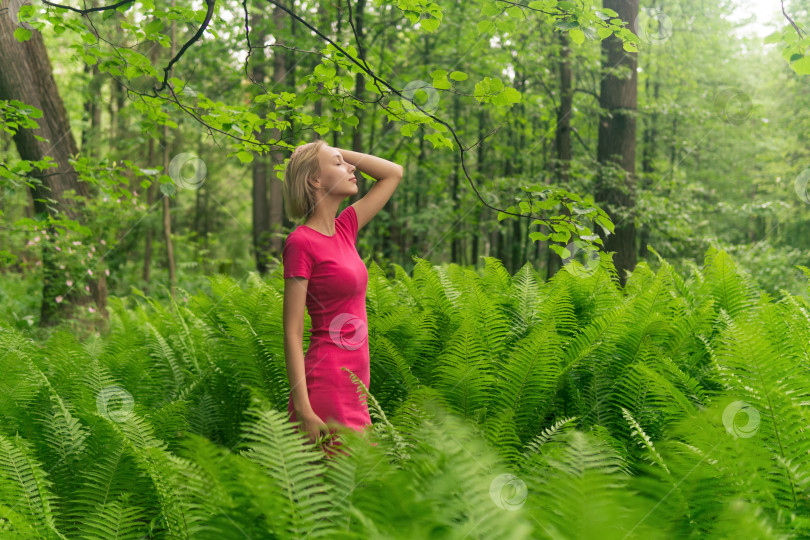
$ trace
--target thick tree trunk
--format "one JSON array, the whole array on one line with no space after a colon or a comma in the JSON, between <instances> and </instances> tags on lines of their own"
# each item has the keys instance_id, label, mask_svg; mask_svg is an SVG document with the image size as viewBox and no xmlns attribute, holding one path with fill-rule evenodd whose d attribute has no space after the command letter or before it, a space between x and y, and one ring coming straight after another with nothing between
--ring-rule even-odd
<instances>
[{"instance_id":1,"label":"thick tree trunk","mask_svg":"<svg viewBox=\"0 0 810 540\"><path fill-rule=\"evenodd\" d=\"M32 189L34 212L43 218L54 210L59 214L53 217L71 219L81 223L84 219L84 205L64 197L67 191L74 190L76 195L87 197L90 195L87 184L79 181L75 170L68 160L79 152L71 130L68 116L53 77L51 64L40 31L34 30L30 40L20 43L13 36L15 27L10 17L0 15L0 99L20 101L40 109L44 115L37 120L39 126L36 130L20 129L13 138L21 158L25 160L41 160L46 156L51 156L57 164L56 168L43 171L33 170L30 175L42 181ZM71 313L73 308L95 302L101 314L106 318L107 289L104 273L96 272L88 283L92 297L86 296L80 287L72 287L66 292L62 288L63 274L57 270L65 255L56 249L46 238L42 243L43 289L40 325L49 327ZM48 232L52 238L57 232L52 227ZM59 304L55 298L63 294L63 301ZM37 140L36 136L42 137L46 140ZM45 203L48 198L53 203Z\"/></svg>"},{"instance_id":2,"label":"thick tree trunk","mask_svg":"<svg viewBox=\"0 0 810 540\"><path fill-rule=\"evenodd\" d=\"M605 238L601 228L597 228L604 241L604 250L615 253L614 262L622 287L626 281L626 271L632 271L636 265L636 230L634 221L635 207L635 172L637 89L637 53L625 52L622 42L613 35L602 41L604 68L611 71L602 79L600 97L601 113L599 123L597 157L601 167L594 200L600 203L615 224L615 232ZM629 28L634 29L639 7L639 0L604 0L604 7L614 10L622 20L627 22ZM619 180L604 167L617 166L624 171L624 180ZM616 68L629 69L629 74L617 74L612 71Z\"/></svg>"}]
</instances>

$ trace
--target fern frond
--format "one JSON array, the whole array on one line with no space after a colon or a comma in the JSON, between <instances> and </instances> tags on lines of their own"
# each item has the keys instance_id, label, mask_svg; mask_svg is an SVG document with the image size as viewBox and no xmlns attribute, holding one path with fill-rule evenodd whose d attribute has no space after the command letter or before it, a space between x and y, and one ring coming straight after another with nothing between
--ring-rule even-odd
<instances>
[{"instance_id":1,"label":"fern frond","mask_svg":"<svg viewBox=\"0 0 810 540\"><path fill-rule=\"evenodd\" d=\"M37 523L39 527L57 533L61 538L65 538L56 531L55 514L58 510L57 500L51 489L53 484L48 478L42 466L33 456L33 452L29 443L17 435L12 438L0 434L0 484L6 487L0 491L0 501Z\"/></svg>"},{"instance_id":2,"label":"fern frond","mask_svg":"<svg viewBox=\"0 0 810 540\"><path fill-rule=\"evenodd\" d=\"M708 295L716 299L719 305L734 318L750 309L754 303L754 287L749 278L742 274L726 252L712 247L707 252L704 263L705 280L700 290L702 295Z\"/></svg>"},{"instance_id":3,"label":"fern frond","mask_svg":"<svg viewBox=\"0 0 810 540\"><path fill-rule=\"evenodd\" d=\"M97 540L119 539L124 540L137 540L143 537L143 529L149 517L148 511L141 507L133 505L129 500L129 496L123 496L117 500L111 501L82 516L80 529L77 534L82 538Z\"/></svg>"},{"instance_id":4,"label":"fern frond","mask_svg":"<svg viewBox=\"0 0 810 540\"><path fill-rule=\"evenodd\" d=\"M668 473L670 473L662 457L655 448L653 443L649 436L645 433L643 429L633 417L627 409L621 408L622 413L625 418L631 427L631 437L637 437L639 446L646 449L649 454L651 462L659 465Z\"/></svg>"},{"instance_id":5,"label":"fern frond","mask_svg":"<svg viewBox=\"0 0 810 540\"><path fill-rule=\"evenodd\" d=\"M492 360L471 319L463 318L459 328L451 337L448 345L436 361L435 377L437 387L443 391L449 402L458 413L468 418L487 405L493 397L491 391L494 381L492 370Z\"/></svg>"},{"instance_id":6,"label":"fern frond","mask_svg":"<svg viewBox=\"0 0 810 540\"><path fill-rule=\"evenodd\" d=\"M355 384L360 401L366 403L369 409L369 413L371 418L377 421L372 427L380 439L387 441L397 462L407 461L410 457L408 451L409 443L400 435L395 427L388 419L383 409L374 396L369 391L360 378L350 370L344 367L341 369L347 372L352 382Z\"/></svg>"},{"instance_id":7,"label":"fern frond","mask_svg":"<svg viewBox=\"0 0 810 540\"><path fill-rule=\"evenodd\" d=\"M523 454L523 459L528 459L531 455L539 452L541 446L559 434L564 432L561 430L566 426L573 427L569 424L575 420L576 420L576 417L566 417L558 420L553 424L545 429L540 433L535 436L533 440L526 445Z\"/></svg>"},{"instance_id":8,"label":"fern frond","mask_svg":"<svg viewBox=\"0 0 810 540\"><path fill-rule=\"evenodd\" d=\"M532 496L526 499L527 511L534 515L539 525L534 537L547 538L667 538L657 523L650 523L645 520L647 509L635 500L629 488L630 477L624 471L626 466L622 458L609 443L589 433L571 431L552 445L547 444L542 447L542 455L537 457L545 465L532 472L525 471L520 477L527 485Z\"/></svg>"},{"instance_id":9,"label":"fern frond","mask_svg":"<svg viewBox=\"0 0 810 540\"><path fill-rule=\"evenodd\" d=\"M277 534L299 538L310 535L326 534L330 529L329 519L333 517L330 508L331 498L326 487L320 485L319 477L325 473L324 465L320 461L320 451L305 447L305 443L285 414L274 410L260 410L252 408L245 413L254 420L244 426L245 448L242 454L265 470L277 491L271 498L276 504L273 520Z\"/></svg>"},{"instance_id":10,"label":"fern frond","mask_svg":"<svg viewBox=\"0 0 810 540\"><path fill-rule=\"evenodd\" d=\"M531 328L528 335L513 346L509 353L496 366L497 379L493 391L498 399L492 401L491 407L494 414L511 409L518 432L522 436L532 433L537 422L542 419L537 411L546 411L557 387L562 359L562 342L553 325L538 325Z\"/></svg>"},{"instance_id":11,"label":"fern frond","mask_svg":"<svg viewBox=\"0 0 810 540\"><path fill-rule=\"evenodd\" d=\"M529 327L534 321L541 304L539 300L540 294L540 284L533 267L527 262L511 279L511 288L502 290L506 291L507 299L510 300L505 309L509 317L510 340L519 339L526 335ZM487 264L492 259L494 264L501 264L497 259L487 258ZM487 278L485 273L485 280L495 278ZM499 272L499 270L492 270L492 272ZM497 280L502 281L502 277Z\"/></svg>"}]
</instances>

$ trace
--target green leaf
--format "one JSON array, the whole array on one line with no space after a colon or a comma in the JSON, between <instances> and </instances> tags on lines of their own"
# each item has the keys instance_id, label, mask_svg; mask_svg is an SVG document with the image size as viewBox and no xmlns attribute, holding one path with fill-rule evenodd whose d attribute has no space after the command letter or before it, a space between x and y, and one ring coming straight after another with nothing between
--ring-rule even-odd
<instances>
[{"instance_id":1,"label":"green leaf","mask_svg":"<svg viewBox=\"0 0 810 540\"><path fill-rule=\"evenodd\" d=\"M613 30L611 28L607 27L600 27L597 31L598 36L602 39L604 39L608 37L613 34Z\"/></svg>"},{"instance_id":2,"label":"green leaf","mask_svg":"<svg viewBox=\"0 0 810 540\"><path fill-rule=\"evenodd\" d=\"M479 21L477 25L477 29L478 33L491 33L495 26L495 22L488 20L482 20L484 21Z\"/></svg>"},{"instance_id":3,"label":"green leaf","mask_svg":"<svg viewBox=\"0 0 810 540\"><path fill-rule=\"evenodd\" d=\"M583 31L578 28L574 28L569 31L569 35L572 41L578 45L581 45L585 40L585 36Z\"/></svg>"},{"instance_id":4,"label":"green leaf","mask_svg":"<svg viewBox=\"0 0 810 540\"><path fill-rule=\"evenodd\" d=\"M614 224L608 219L602 216L596 216L595 221L605 229L608 231L613 232L614 230Z\"/></svg>"},{"instance_id":5,"label":"green leaf","mask_svg":"<svg viewBox=\"0 0 810 540\"><path fill-rule=\"evenodd\" d=\"M404 124L400 129L401 134L405 136L412 136L414 132L418 129L418 125L416 124Z\"/></svg>"},{"instance_id":6,"label":"green leaf","mask_svg":"<svg viewBox=\"0 0 810 540\"><path fill-rule=\"evenodd\" d=\"M314 70L314 74L320 79L331 79L335 77L336 73L336 69L334 65L318 64Z\"/></svg>"},{"instance_id":7,"label":"green leaf","mask_svg":"<svg viewBox=\"0 0 810 540\"><path fill-rule=\"evenodd\" d=\"M573 214L580 215L590 213L598 210L594 207L585 208L582 208L576 205L573 205L571 209L575 213Z\"/></svg>"},{"instance_id":8,"label":"green leaf","mask_svg":"<svg viewBox=\"0 0 810 540\"><path fill-rule=\"evenodd\" d=\"M449 89L451 88L451 84L445 79L433 79L432 84L433 87L437 89Z\"/></svg>"},{"instance_id":9,"label":"green leaf","mask_svg":"<svg viewBox=\"0 0 810 540\"><path fill-rule=\"evenodd\" d=\"M497 105L510 105L514 103L520 102L522 98L521 94L515 89L510 87L508 87L503 89L503 91L492 99L492 102Z\"/></svg>"},{"instance_id":10,"label":"green leaf","mask_svg":"<svg viewBox=\"0 0 810 540\"><path fill-rule=\"evenodd\" d=\"M810 56L803 56L799 59L791 62L791 66L797 74L802 75L810 75Z\"/></svg>"},{"instance_id":11,"label":"green leaf","mask_svg":"<svg viewBox=\"0 0 810 540\"><path fill-rule=\"evenodd\" d=\"M559 242L567 242L570 238L571 233L567 230L563 230L565 231L560 231L552 233L550 237L552 241Z\"/></svg>"},{"instance_id":12,"label":"green leaf","mask_svg":"<svg viewBox=\"0 0 810 540\"><path fill-rule=\"evenodd\" d=\"M148 24L144 29L147 34L153 34L159 32L163 28L164 24L160 19L156 19Z\"/></svg>"},{"instance_id":13,"label":"green leaf","mask_svg":"<svg viewBox=\"0 0 810 540\"><path fill-rule=\"evenodd\" d=\"M433 18L427 18L419 20L420 27L425 29L426 31L431 32L435 31L438 27L440 23L439 19Z\"/></svg>"},{"instance_id":14,"label":"green leaf","mask_svg":"<svg viewBox=\"0 0 810 540\"><path fill-rule=\"evenodd\" d=\"M579 27L579 23L576 21L569 21L559 20L555 22L554 26L562 30L567 30Z\"/></svg>"},{"instance_id":15,"label":"green leaf","mask_svg":"<svg viewBox=\"0 0 810 540\"><path fill-rule=\"evenodd\" d=\"M240 160L243 163L249 163L253 161L254 157L253 153L249 152L242 150L244 151L239 151L236 155Z\"/></svg>"},{"instance_id":16,"label":"green leaf","mask_svg":"<svg viewBox=\"0 0 810 540\"><path fill-rule=\"evenodd\" d=\"M501 9L497 2L491 1L484 1L481 11L481 15L489 17L495 15L500 14Z\"/></svg>"},{"instance_id":17,"label":"green leaf","mask_svg":"<svg viewBox=\"0 0 810 540\"><path fill-rule=\"evenodd\" d=\"M31 38L33 32L23 27L18 27L14 32L14 37L18 42L22 42L26 41Z\"/></svg>"},{"instance_id":18,"label":"green leaf","mask_svg":"<svg viewBox=\"0 0 810 540\"><path fill-rule=\"evenodd\" d=\"M765 37L765 38L763 42L764 44L768 44L777 43L781 40L782 36L782 32L781 31L777 31Z\"/></svg>"},{"instance_id":19,"label":"green leaf","mask_svg":"<svg viewBox=\"0 0 810 540\"><path fill-rule=\"evenodd\" d=\"M463 81L465 80L469 77L466 73L458 71L454 71L449 74L449 78L456 81Z\"/></svg>"}]
</instances>

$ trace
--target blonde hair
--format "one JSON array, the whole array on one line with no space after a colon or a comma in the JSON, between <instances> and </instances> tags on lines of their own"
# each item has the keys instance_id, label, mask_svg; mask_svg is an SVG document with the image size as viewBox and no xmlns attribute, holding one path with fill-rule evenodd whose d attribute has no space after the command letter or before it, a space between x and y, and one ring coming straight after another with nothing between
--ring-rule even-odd
<instances>
[{"instance_id":1,"label":"blonde hair","mask_svg":"<svg viewBox=\"0 0 810 540\"><path fill-rule=\"evenodd\" d=\"M282 190L286 216L293 222L310 215L315 206L316 198L316 188L308 181L320 175L320 167L319 154L321 147L328 143L320 139L313 142L304 144L296 148L289 160L285 170Z\"/></svg>"}]
</instances>

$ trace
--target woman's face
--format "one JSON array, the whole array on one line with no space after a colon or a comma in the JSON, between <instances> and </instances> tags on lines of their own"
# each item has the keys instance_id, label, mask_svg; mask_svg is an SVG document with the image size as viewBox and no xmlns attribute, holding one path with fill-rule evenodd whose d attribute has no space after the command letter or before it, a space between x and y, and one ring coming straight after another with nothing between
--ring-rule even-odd
<instances>
[{"instance_id":1,"label":"woman's face","mask_svg":"<svg viewBox=\"0 0 810 540\"><path fill-rule=\"evenodd\" d=\"M344 161L340 152L336 149L327 145L323 145L319 151L320 175L317 179L320 181L320 186L326 194L344 197L355 194L358 190L357 183L354 173L356 167Z\"/></svg>"}]
</instances>

